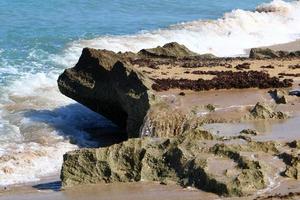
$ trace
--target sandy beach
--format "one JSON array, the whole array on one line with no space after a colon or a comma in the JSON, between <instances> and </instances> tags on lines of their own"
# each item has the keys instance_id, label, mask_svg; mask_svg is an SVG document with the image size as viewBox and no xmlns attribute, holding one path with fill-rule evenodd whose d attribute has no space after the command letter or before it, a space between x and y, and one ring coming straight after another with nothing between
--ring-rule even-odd
<instances>
[{"instance_id":1,"label":"sandy beach","mask_svg":"<svg viewBox=\"0 0 300 200\"><path fill-rule=\"evenodd\" d=\"M158 199L220 199L222 198L214 194L194 189L183 188L175 185L161 185L158 183L145 183L141 182L135 183L126 183L102 184L79 186L73 188L61 189L61 184L58 175L50 178L23 186L10 186L2 189L0 196L0 200L17 199L23 200L28 199L52 199L57 200L61 199L65 200L70 199L85 199L89 200L96 199L151 199L155 198ZM183 108L198 105L212 104L216 106L216 112L211 114L211 118L219 119L225 116L231 116L232 120L236 117L239 118L240 113L246 111L240 110L254 105L259 101L271 102L273 100L266 90L260 89L244 89L240 90L235 89L231 90L206 91L195 94L186 91L187 95L183 97L178 96L178 102L181 98L185 98L185 104L180 104ZM241 129L251 128L259 130L263 134L252 138L258 141L282 141L287 142L300 139L300 135L296 134L299 129L300 109L300 99L296 98L289 104L284 104L278 105L276 109L289 113L294 117L287 120L258 123L211 123L203 127L206 129L220 136L233 136L238 134ZM265 190L259 191L256 195L239 199L247 199L260 198L279 194L283 195L300 191L300 184L295 180L288 180L281 178L276 178L275 183ZM253 61L251 70L259 70L260 66L282 64L274 70L270 70L272 75L278 75L278 73L289 72L288 66L297 64L300 60L271 60ZM271 46L270 48L276 50L295 51L300 49L300 40L290 43ZM176 74L183 74L183 71L179 71L173 68L169 75L176 78ZM298 89L300 78L295 78L294 89ZM168 94L178 95L178 90L169 90ZM277 165L274 160L274 164L279 166L283 164L279 160ZM292 72L300 73L299 68ZM275 197L270 197L270 199L278 199ZM235 60L231 65L236 65ZM285 135L281 134L284 129ZM154 72L161 75L159 71ZM228 199L236 199L238 198L225 198ZM163 91L160 95L165 95ZM231 120L226 117L228 122ZM209 68L202 70L210 70Z\"/></svg>"},{"instance_id":2,"label":"sandy beach","mask_svg":"<svg viewBox=\"0 0 300 200\"><path fill-rule=\"evenodd\" d=\"M57 0L43 1L1 0L0 6L0 200L81 200L117 200L121 199L170 200L263 200L300 199L300 25L300 0L253 0L235 1L221 0L213 2L204 0L174 1L119 0L109 1L90 0L66 1Z\"/></svg>"}]
</instances>

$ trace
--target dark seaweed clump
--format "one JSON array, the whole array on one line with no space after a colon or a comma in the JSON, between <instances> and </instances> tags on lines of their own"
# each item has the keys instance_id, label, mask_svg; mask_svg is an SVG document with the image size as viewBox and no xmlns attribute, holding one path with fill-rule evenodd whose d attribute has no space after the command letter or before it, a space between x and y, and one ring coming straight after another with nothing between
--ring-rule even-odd
<instances>
[{"instance_id":1,"label":"dark seaweed clump","mask_svg":"<svg viewBox=\"0 0 300 200\"><path fill-rule=\"evenodd\" d=\"M289 69L300 69L300 64L295 64L297 65L291 65L290 64Z\"/></svg>"},{"instance_id":2,"label":"dark seaweed clump","mask_svg":"<svg viewBox=\"0 0 300 200\"><path fill-rule=\"evenodd\" d=\"M265 65L267 66L262 66L259 68L266 69L274 69L275 67L271 65Z\"/></svg>"},{"instance_id":3,"label":"dark seaweed clump","mask_svg":"<svg viewBox=\"0 0 300 200\"><path fill-rule=\"evenodd\" d=\"M264 197L258 197L253 200L266 200L281 199L295 199L296 196L298 198L300 196L300 192L290 192L287 194L279 194L271 195Z\"/></svg>"},{"instance_id":4,"label":"dark seaweed clump","mask_svg":"<svg viewBox=\"0 0 300 200\"><path fill-rule=\"evenodd\" d=\"M300 77L300 73L294 73L296 74L288 73L279 73L278 75L282 77L286 76L293 77Z\"/></svg>"},{"instance_id":5,"label":"dark seaweed clump","mask_svg":"<svg viewBox=\"0 0 300 200\"><path fill-rule=\"evenodd\" d=\"M155 83L151 86L153 90L160 91L168 90L172 88L176 88L184 90L191 90L198 91L216 89L230 89L234 88L238 89L249 88L255 88L255 87L263 89L268 88L274 88L291 87L293 80L289 79L285 79L282 81L276 77L270 77L270 75L264 72L256 71L244 71L240 72L224 71L220 72L216 71L212 73L216 76L210 80L198 79L199 80L179 79L154 79Z\"/></svg>"}]
</instances>

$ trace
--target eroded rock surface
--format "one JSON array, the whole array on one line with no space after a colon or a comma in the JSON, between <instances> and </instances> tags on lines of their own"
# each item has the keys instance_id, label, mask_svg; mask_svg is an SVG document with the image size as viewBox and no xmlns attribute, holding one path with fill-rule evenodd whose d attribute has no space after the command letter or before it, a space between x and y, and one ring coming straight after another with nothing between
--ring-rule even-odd
<instances>
[{"instance_id":1,"label":"eroded rock surface","mask_svg":"<svg viewBox=\"0 0 300 200\"><path fill-rule=\"evenodd\" d=\"M175 183L185 186L190 186L225 196L240 196L249 195L268 186L269 182L267 176L269 169L264 161L253 160L249 153L253 152L263 154L268 153L271 155L277 152L277 148L275 143L250 142L245 144L227 144L205 131L196 130L196 131L183 134L171 139L165 138L149 138L131 139L125 142L105 148L93 149L82 149L65 154L61 177L64 187L80 184L120 182L145 181L157 181L163 183ZM216 165L217 162L229 164Z\"/></svg>"},{"instance_id":2,"label":"eroded rock surface","mask_svg":"<svg viewBox=\"0 0 300 200\"><path fill-rule=\"evenodd\" d=\"M254 108L250 110L250 118L257 119L285 119L289 116L288 115L280 111L276 111L269 105L265 103L258 102L254 107Z\"/></svg>"},{"instance_id":3,"label":"eroded rock surface","mask_svg":"<svg viewBox=\"0 0 300 200\"><path fill-rule=\"evenodd\" d=\"M294 56L298 56L300 55L300 51L291 52L283 51L275 51L271 49L267 48L254 48L250 50L250 54L249 57L255 59L275 58L280 58L289 56L293 57Z\"/></svg>"},{"instance_id":4,"label":"eroded rock surface","mask_svg":"<svg viewBox=\"0 0 300 200\"><path fill-rule=\"evenodd\" d=\"M65 70L58 80L58 85L61 92L67 96L77 101L104 116L113 122L126 132L129 138L137 137L142 134L146 133L148 129L157 136L168 135L172 136L180 134L188 128L196 126L198 119L194 119L190 112L192 110L185 109L184 112L160 97L167 95L161 93L176 89L181 96L187 96L185 92L190 90L195 92L213 89L251 88L255 87L262 88L272 88L289 87L292 85L293 79L285 79L283 74L280 79L279 73L284 73L291 63L295 63L300 59L297 57L293 57L294 60L280 60L278 68L278 72L273 70L269 73L260 66L265 65L263 60L256 61L252 59L242 58L216 58L212 55L207 54L199 55L191 51L184 46L174 42L160 47L149 49L144 49L137 53L128 52L124 53L115 53L111 51L85 48L77 64L72 68ZM279 117L278 113L272 117ZM188 125L187 121L192 123L192 125ZM158 109L163 106L162 110Z\"/></svg>"},{"instance_id":5,"label":"eroded rock surface","mask_svg":"<svg viewBox=\"0 0 300 200\"><path fill-rule=\"evenodd\" d=\"M126 129L129 134L129 137L137 137L144 118L150 106L152 100L154 100L151 93L148 89L152 82L131 66L119 55L110 51L102 50L101 51L93 49L85 48L78 62L74 68L68 69L59 77L58 82L59 88L61 92L106 117L122 128Z\"/></svg>"}]
</instances>

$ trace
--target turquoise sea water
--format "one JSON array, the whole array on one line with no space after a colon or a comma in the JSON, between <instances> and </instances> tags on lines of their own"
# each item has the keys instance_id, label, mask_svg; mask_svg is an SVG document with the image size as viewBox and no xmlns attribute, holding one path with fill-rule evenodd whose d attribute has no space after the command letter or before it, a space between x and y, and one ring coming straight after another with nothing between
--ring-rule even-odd
<instances>
[{"instance_id":1,"label":"turquoise sea water","mask_svg":"<svg viewBox=\"0 0 300 200\"><path fill-rule=\"evenodd\" d=\"M230 1L226 0L208 1L204 0L192 0L188 2L181 0L166 0L162 1L158 0L130 0L126 1L116 0L109 1L101 0L89 0L91 1L79 0L75 1L71 0L52 0L48 1L30 0L26 1L18 0L2 0L0 3L0 47L1 51L0 58L0 83L5 84L7 78L12 79L19 76L19 72L33 72L48 71L54 68L61 67L48 61L49 54L59 54L65 48L68 43L82 38L89 39L104 35L116 35L133 34L143 30L153 30L167 27L172 24L200 19L216 19L220 17L225 13L237 8L246 9L254 9L257 4L267 1L259 0L247 0L243 1L235 0Z\"/></svg>"},{"instance_id":2,"label":"turquoise sea water","mask_svg":"<svg viewBox=\"0 0 300 200\"><path fill-rule=\"evenodd\" d=\"M73 66L76 62L83 47L105 48L115 51L137 51L142 48L153 47L167 42L176 41L199 53L213 53L219 56L227 56L244 55L245 49L258 46L287 42L300 38L300 3L295 1L288 2L279 0L270 1L266 0L217 0L213 1L201 0L129 0L125 1L117 0L106 1L102 0L50 0L46 1L36 0L0 0L0 185L5 185L28 182L38 180L42 177L57 173L61 166L62 156L65 152L79 147L96 145L86 137L85 128L100 127L107 123L98 115L60 94L57 88L56 81L57 77L65 68Z\"/></svg>"}]
</instances>

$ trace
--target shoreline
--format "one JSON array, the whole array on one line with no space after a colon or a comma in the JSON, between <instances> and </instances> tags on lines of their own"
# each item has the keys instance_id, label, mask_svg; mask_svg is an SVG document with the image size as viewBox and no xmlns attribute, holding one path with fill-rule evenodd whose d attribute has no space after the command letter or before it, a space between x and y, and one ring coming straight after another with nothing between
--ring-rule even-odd
<instances>
[{"instance_id":1,"label":"shoreline","mask_svg":"<svg viewBox=\"0 0 300 200\"><path fill-rule=\"evenodd\" d=\"M8 186L10 190L0 192L0 199L5 199L5 198L9 199L13 198L18 199L23 196L24 193L29 196L22 198L25 199L38 199L42 196L51 199L58 199L63 198L67 199L70 197L65 197L65 191L59 191L60 195L57 195L50 187L50 192L45 193L38 190L40 189L33 187L36 185L41 185L53 182L57 182L57 175L47 179L42 178L41 181L35 182L22 185L19 184L15 186ZM300 40L295 41L290 43L274 45L267 47L274 50L278 50L293 51L300 50ZM88 196L88 199L94 199L93 194L89 193L89 189L84 186L79 186L79 188L82 188L82 194ZM189 191L187 192L185 191L186 196L176 197L179 199L191 199ZM159 191L164 195L166 195L165 198L168 199L168 191L161 192L159 187L155 187L159 193ZM103 193L103 189L106 187L102 188L100 183L100 187L94 190L95 192ZM197 191L204 195L208 195L209 198L211 194L206 194L201 191ZM150 184L149 188L145 189L148 190L154 186ZM116 199L122 196L124 194L118 194L121 196L116 196ZM150 194L146 194L147 197L152 198ZM218 196L213 195L213 199L214 198L218 199ZM177 195L182 194L182 191L180 190ZM122 187L126 188L126 182ZM117 184L113 186L119 187L120 185ZM174 199L176 196L169 197ZM137 185L142 184L138 182ZM109 189L113 190L112 188ZM226 93L226 91L223 92ZM248 89L243 89L246 90Z\"/></svg>"}]
</instances>

